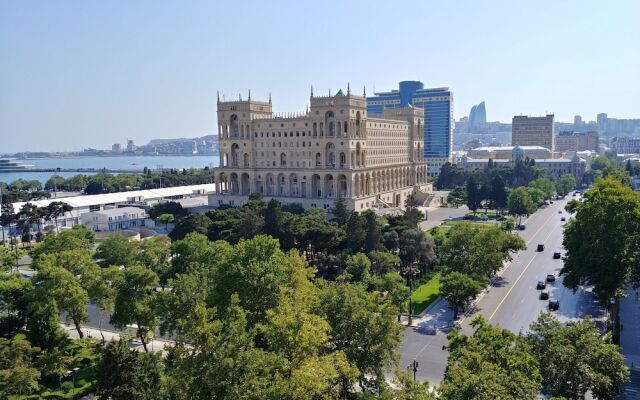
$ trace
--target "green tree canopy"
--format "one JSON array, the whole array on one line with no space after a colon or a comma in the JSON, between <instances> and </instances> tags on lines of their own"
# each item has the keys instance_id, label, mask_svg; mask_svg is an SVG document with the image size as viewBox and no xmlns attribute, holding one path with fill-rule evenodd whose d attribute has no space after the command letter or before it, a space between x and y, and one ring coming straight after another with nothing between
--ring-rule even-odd
<instances>
[{"instance_id":1,"label":"green tree canopy","mask_svg":"<svg viewBox=\"0 0 640 400\"><path fill-rule=\"evenodd\" d=\"M531 326L531 332L526 336L532 347L532 353L540 362L543 381L544 393L554 396L574 400L584 399L589 390L597 399L606 400L615 400L618 395L622 394L623 384L629 377L629 372L624 363L624 357L620 352L619 347L611 342L611 335L601 337L599 330L594 321L589 318L564 326L556 319L548 313L543 313Z\"/></svg>"},{"instance_id":2,"label":"green tree canopy","mask_svg":"<svg viewBox=\"0 0 640 400\"><path fill-rule=\"evenodd\" d=\"M98 245L94 256L102 266L107 266L114 265L127 267L131 266L134 260L136 245L122 234L117 232L109 235L108 238Z\"/></svg>"},{"instance_id":3,"label":"green tree canopy","mask_svg":"<svg viewBox=\"0 0 640 400\"><path fill-rule=\"evenodd\" d=\"M458 316L458 311L467 307L471 302L479 294L482 289L482 285L474 279L456 271L454 271L447 274L441 278L440 283L441 284L440 291L441 296L445 299L454 312L454 321Z\"/></svg>"},{"instance_id":4,"label":"green tree canopy","mask_svg":"<svg viewBox=\"0 0 640 400\"><path fill-rule=\"evenodd\" d=\"M518 400L535 399L541 388L542 378L539 371L539 363L530 353L529 345L523 339L504 329L493 327L481 317L477 317L471 324L475 329L473 335L469 337L454 330L449 336L449 350L450 354L443 382L439 389L440 395L447 400L488 400L492 399L511 400Z\"/></svg>"}]
</instances>

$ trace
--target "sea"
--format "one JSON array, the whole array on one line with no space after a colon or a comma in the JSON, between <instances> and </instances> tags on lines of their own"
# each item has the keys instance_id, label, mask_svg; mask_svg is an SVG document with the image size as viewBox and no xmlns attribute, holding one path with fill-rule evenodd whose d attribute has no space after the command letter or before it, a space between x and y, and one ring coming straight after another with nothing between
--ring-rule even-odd
<instances>
[{"instance_id":1,"label":"sea","mask_svg":"<svg viewBox=\"0 0 640 400\"><path fill-rule=\"evenodd\" d=\"M33 166L37 168L56 168L67 169L92 168L97 170L104 169L138 169L141 173L145 167L153 170L173 168L180 169L201 168L208 167L213 168L219 165L219 156L117 156L109 157L103 156L101 157L85 157L51 158L18 159L21 163ZM82 173L76 172L26 172L0 172L0 182L10 183L21 178L27 180L38 180L44 183L54 174L67 178ZM88 171L81 174L92 175Z\"/></svg>"}]
</instances>

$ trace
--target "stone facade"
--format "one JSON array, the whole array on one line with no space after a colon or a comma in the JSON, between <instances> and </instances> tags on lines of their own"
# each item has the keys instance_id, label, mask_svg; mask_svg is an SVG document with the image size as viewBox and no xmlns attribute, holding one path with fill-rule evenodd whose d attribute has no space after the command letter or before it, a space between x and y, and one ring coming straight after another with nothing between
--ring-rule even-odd
<instances>
[{"instance_id":1,"label":"stone facade","mask_svg":"<svg viewBox=\"0 0 640 400\"><path fill-rule=\"evenodd\" d=\"M386 110L382 118L368 118L366 96L356 96L348 90L345 95L341 90L334 96L315 96L311 93L309 109L303 113L280 115L273 114L271 99L267 102L251 100L218 101L217 108L219 139L220 165L215 171L216 192L209 195L209 206L228 205L239 206L246 202L251 193L260 193L266 199L275 198L284 203L297 203L306 208L315 207L330 209L337 198L344 198L349 209L360 211L374 207L380 208L403 207L407 197L415 191L429 192L431 186L427 182L427 165L424 159L423 144L423 111L412 107Z\"/></svg>"},{"instance_id":2,"label":"stone facade","mask_svg":"<svg viewBox=\"0 0 640 400\"><path fill-rule=\"evenodd\" d=\"M547 148L553 153L555 149L554 120L554 115L550 114L543 117L514 116L512 120L512 146L539 146Z\"/></svg>"}]
</instances>

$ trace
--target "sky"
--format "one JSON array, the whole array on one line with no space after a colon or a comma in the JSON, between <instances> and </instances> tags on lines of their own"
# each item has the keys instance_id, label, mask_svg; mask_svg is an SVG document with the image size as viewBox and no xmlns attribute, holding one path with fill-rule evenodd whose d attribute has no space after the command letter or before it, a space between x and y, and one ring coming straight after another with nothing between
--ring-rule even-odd
<instances>
[{"instance_id":1,"label":"sky","mask_svg":"<svg viewBox=\"0 0 640 400\"><path fill-rule=\"evenodd\" d=\"M558 121L571 121L577 113L592 121L600 111L617 118L640 118L640 0L595 1L591 0L481 1L330 1L124 1L64 1L0 0L0 153L20 151L72 151L90 147L103 149L130 139L141 145L154 138L193 137L216 133L216 91L230 100L251 91L253 99L266 100L271 92L275 112L304 111L312 84L317 95L346 88L348 82L354 92L360 93L366 84L367 92L394 90L400 80L422 80L427 87L448 86L454 93L455 119L468 115L471 106L485 100L488 120L508 122L517 114L540 115L553 111Z\"/></svg>"}]
</instances>

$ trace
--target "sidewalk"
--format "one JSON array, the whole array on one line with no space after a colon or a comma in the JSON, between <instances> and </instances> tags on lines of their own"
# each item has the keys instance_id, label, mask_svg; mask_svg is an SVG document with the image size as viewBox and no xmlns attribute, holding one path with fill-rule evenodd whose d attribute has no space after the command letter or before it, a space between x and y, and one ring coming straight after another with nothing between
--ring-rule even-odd
<instances>
[{"instance_id":1,"label":"sidewalk","mask_svg":"<svg viewBox=\"0 0 640 400\"><path fill-rule=\"evenodd\" d=\"M147 344L147 348L151 351L164 351L165 346L171 345L172 341L161 339L155 339L148 343ZM85 338L91 338L101 340L102 336L99 329L84 327L82 329ZM119 340L121 335L124 335L124 332L117 332L103 329L102 331L105 341ZM79 337L78 333L73 325L67 325L61 322L61 326L70 338L74 339L78 339ZM144 351L142 344L137 338L132 338L129 342L129 348L138 351Z\"/></svg>"},{"instance_id":2,"label":"sidewalk","mask_svg":"<svg viewBox=\"0 0 640 400\"><path fill-rule=\"evenodd\" d=\"M625 394L619 397L620 400L635 400L640 398L640 300L633 289L627 290L627 297L620 300L620 320L623 328L621 332L620 341L621 351L625 357L625 364L631 368L630 381L625 386Z\"/></svg>"}]
</instances>

